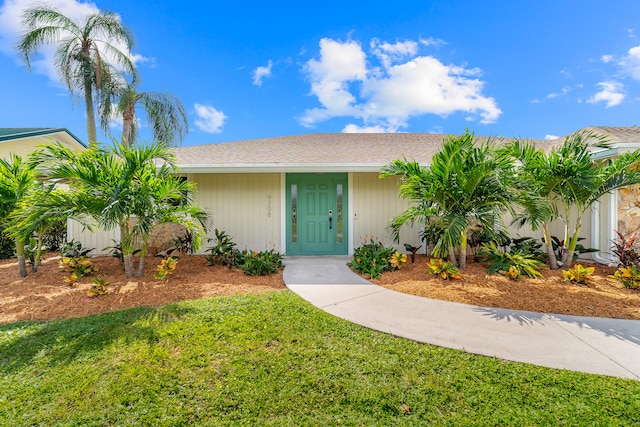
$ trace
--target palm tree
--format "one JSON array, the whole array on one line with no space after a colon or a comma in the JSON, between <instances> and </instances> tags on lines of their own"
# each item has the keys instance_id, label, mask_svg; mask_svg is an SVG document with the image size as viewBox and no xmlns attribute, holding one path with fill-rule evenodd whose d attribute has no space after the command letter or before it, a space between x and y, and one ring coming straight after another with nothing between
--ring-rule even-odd
<instances>
[{"instance_id":1,"label":"palm tree","mask_svg":"<svg viewBox=\"0 0 640 427\"><path fill-rule=\"evenodd\" d=\"M525 214L518 219L522 221L530 221L533 227L542 225L551 269L558 268L552 246L550 231L550 222L559 218L564 224L564 240L566 248L562 258L563 268L571 268L582 225L582 218L588 209L605 194L623 187L640 183L640 150L630 153L626 153L613 160L600 161L593 158L591 148L595 146L608 148L606 138L587 131L580 131L567 136L563 144L547 153L533 147L531 143L514 142L511 146L512 152L522 164L519 177L523 188L528 188L531 196L525 200Z\"/></svg>"},{"instance_id":2,"label":"palm tree","mask_svg":"<svg viewBox=\"0 0 640 427\"><path fill-rule=\"evenodd\" d=\"M116 110L118 114L122 115L123 122L122 141L129 145L133 144L137 138L136 107L141 105L145 111L148 125L152 132L154 140L172 146L182 141L188 132L188 121L184 107L178 98L169 93L151 92L138 92L136 82L131 82L122 78L112 78L109 85L109 89L102 92L99 111L103 129L107 131L113 113L111 107L115 103L113 99L117 99Z\"/></svg>"},{"instance_id":3,"label":"palm tree","mask_svg":"<svg viewBox=\"0 0 640 427\"><path fill-rule=\"evenodd\" d=\"M37 155L38 160L48 169L50 178L65 180L71 191L54 193L48 202L51 209L64 208L66 214L88 225L87 215L105 229L119 228L126 277L136 276L133 255L136 244L140 244L140 262L137 275L143 276L147 242L154 226L163 222L172 222L184 225L195 238L194 249L201 243L206 217L205 212L192 204L193 185L175 176L175 160L168 147L163 144L154 144L138 147L115 142L112 147L104 149L93 146L79 154L59 144L48 147ZM38 221L34 216L26 221Z\"/></svg>"},{"instance_id":4,"label":"palm tree","mask_svg":"<svg viewBox=\"0 0 640 427\"><path fill-rule=\"evenodd\" d=\"M20 156L12 155L8 161L0 158L0 220L7 225L11 214L15 211L18 206L19 202L25 198L31 190L35 181L35 168L31 165L24 162ZM19 271L21 277L27 277L25 254L25 236L9 234L15 239Z\"/></svg>"},{"instance_id":5,"label":"palm tree","mask_svg":"<svg viewBox=\"0 0 640 427\"><path fill-rule=\"evenodd\" d=\"M74 21L57 10L40 5L25 10L22 15L22 22L26 31L16 47L30 69L30 57L38 52L41 45L48 44L56 46L55 63L59 75L72 95L83 96L85 102L88 142L96 142L97 138L96 122L94 108L94 92L99 92L105 80L110 61L132 75L136 74L135 67L128 55L133 46L133 37L129 30L123 26L118 15L111 12L89 14L82 22ZM118 48L118 44L123 44L128 51L124 52Z\"/></svg>"},{"instance_id":6,"label":"palm tree","mask_svg":"<svg viewBox=\"0 0 640 427\"><path fill-rule=\"evenodd\" d=\"M385 166L381 172L381 177L396 176L400 177L400 197L408 199L413 205L392 220L390 228L397 241L400 228L406 223L417 221L425 226L430 222L437 221L443 232L434 249L434 255L441 256L448 252L450 260L456 264L455 249L459 249L458 265L462 269L466 268L467 238L472 227L480 226L486 230L493 230L498 216L509 208L511 197L507 189L510 185L513 169L513 163L511 159L496 149L496 142L491 138L477 145L473 135L466 131L465 135L456 137L452 136L445 140L442 147L433 157L432 162L428 168L420 167L417 163L397 160Z\"/></svg>"}]
</instances>

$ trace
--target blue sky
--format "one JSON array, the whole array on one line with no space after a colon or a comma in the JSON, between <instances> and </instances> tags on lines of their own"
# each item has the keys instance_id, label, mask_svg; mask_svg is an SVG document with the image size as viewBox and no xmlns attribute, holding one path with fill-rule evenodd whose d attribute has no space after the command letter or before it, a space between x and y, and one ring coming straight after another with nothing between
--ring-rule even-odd
<instances>
[{"instance_id":1,"label":"blue sky","mask_svg":"<svg viewBox=\"0 0 640 427\"><path fill-rule=\"evenodd\" d=\"M124 24L134 32L136 44L132 52L143 80L140 90L174 93L183 103L188 113L190 131L182 145L190 145L317 132L411 132L462 133L467 126L474 134L542 139L552 136L563 136L589 125L624 126L640 125L640 4L637 0L595 1L411 1L235 2L178 2L163 0L147 3L113 0L83 3L72 0L51 0L47 3L78 19L89 10L107 10L119 13ZM0 127L65 127L86 141L83 104L71 98L55 76L50 60L37 61L31 75L13 49L20 32L19 13L33 1L5 0L0 4L0 91L2 95ZM119 125L114 121L113 135L119 135Z\"/></svg>"}]
</instances>

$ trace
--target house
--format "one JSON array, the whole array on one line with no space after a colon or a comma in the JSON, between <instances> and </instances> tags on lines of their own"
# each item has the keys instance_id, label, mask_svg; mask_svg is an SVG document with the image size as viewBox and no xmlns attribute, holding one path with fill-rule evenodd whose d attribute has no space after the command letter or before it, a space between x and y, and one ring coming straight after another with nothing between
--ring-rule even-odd
<instances>
[{"instance_id":1,"label":"house","mask_svg":"<svg viewBox=\"0 0 640 427\"><path fill-rule=\"evenodd\" d=\"M12 153L24 157L36 150L39 145L45 144L49 144L53 142L58 142L74 150L80 150L86 148L85 144L68 130L64 128L0 128L0 158L8 159Z\"/></svg>"},{"instance_id":2,"label":"house","mask_svg":"<svg viewBox=\"0 0 640 427\"><path fill-rule=\"evenodd\" d=\"M426 166L447 135L421 133L359 134L336 133L332 134L308 134L174 148L180 174L196 184L195 203L209 211L208 237L213 237L213 229L223 230L232 237L239 249L272 249L288 255L346 255L372 236L387 246L394 246L404 252L403 243L420 246L419 228L404 227L398 243L391 240L386 228L390 219L407 208L408 202L398 197L398 181L393 178L380 179L378 174L383 166L396 159L414 160ZM640 187L623 189L605 197L583 218L582 235L585 247L599 247L603 252L588 255L600 262L609 262L607 254L616 230L627 231L640 229ZM610 148L595 150L594 157L605 159L640 147L640 127L591 127L586 129L609 138ZM68 234L101 254L100 248L112 245L112 239L117 240L117 229L101 237L77 227ZM548 150L564 142L564 138L532 141L539 147ZM541 233L525 229L512 229L512 235L541 237ZM168 241L178 236L174 229L164 227L161 240ZM563 224L557 223L552 228L552 235L560 236L564 234Z\"/></svg>"},{"instance_id":3,"label":"house","mask_svg":"<svg viewBox=\"0 0 640 427\"><path fill-rule=\"evenodd\" d=\"M212 214L208 230L216 228L225 230L241 248L258 249L274 249L288 255L344 255L353 253L353 249L372 236L388 245L403 249L404 243L420 246L419 230L406 227L401 232L399 244L391 240L386 230L389 220L407 208L408 202L399 198L397 178L379 179L379 173L383 166L396 159L414 160L426 166L447 136L427 133L362 134L310 134L176 148L177 162L181 172L197 186L196 203ZM554 141L535 141L538 146L550 148Z\"/></svg>"}]
</instances>

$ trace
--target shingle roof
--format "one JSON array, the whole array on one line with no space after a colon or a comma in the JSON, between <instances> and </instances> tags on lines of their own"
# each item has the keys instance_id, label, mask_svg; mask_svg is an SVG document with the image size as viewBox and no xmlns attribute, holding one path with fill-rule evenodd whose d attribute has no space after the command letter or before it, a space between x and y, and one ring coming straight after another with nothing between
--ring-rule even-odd
<instances>
[{"instance_id":1,"label":"shingle roof","mask_svg":"<svg viewBox=\"0 0 640 427\"><path fill-rule=\"evenodd\" d=\"M443 142L450 135L423 133L316 133L270 138L266 138L175 148L178 166L185 172L201 172L282 171L289 172L313 170L317 172L342 171L379 171L380 167L396 159L415 160L422 164L427 164ZM588 129L598 134L609 134L612 142L640 142L640 128L610 127L593 127ZM546 150L559 145L564 141L564 137L551 140L531 140L537 146Z\"/></svg>"},{"instance_id":2,"label":"shingle roof","mask_svg":"<svg viewBox=\"0 0 640 427\"><path fill-rule=\"evenodd\" d=\"M640 143L640 127L637 126L627 127L599 126L592 126L585 129L593 132L595 134L607 136L610 143L614 144L621 143Z\"/></svg>"},{"instance_id":3,"label":"shingle roof","mask_svg":"<svg viewBox=\"0 0 640 427\"><path fill-rule=\"evenodd\" d=\"M395 159L415 160L424 164L428 163L448 135L423 133L318 133L281 137L256 139L176 148L177 163L183 171L192 171L223 170L227 171L252 170L269 170L290 171L314 169L318 171L346 171L365 170L378 171L380 167ZM550 141L535 141L542 146L549 146Z\"/></svg>"}]
</instances>

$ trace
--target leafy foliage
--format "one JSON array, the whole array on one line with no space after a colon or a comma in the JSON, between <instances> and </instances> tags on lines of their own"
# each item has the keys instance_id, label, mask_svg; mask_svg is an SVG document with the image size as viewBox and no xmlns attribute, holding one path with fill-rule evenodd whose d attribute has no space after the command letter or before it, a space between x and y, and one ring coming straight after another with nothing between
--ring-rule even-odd
<instances>
[{"instance_id":1,"label":"leafy foliage","mask_svg":"<svg viewBox=\"0 0 640 427\"><path fill-rule=\"evenodd\" d=\"M415 261L415 256L417 252L420 248L420 246L414 246L408 243L405 243L404 246L407 251L410 252L411 261L412 265Z\"/></svg>"},{"instance_id":2,"label":"leafy foliage","mask_svg":"<svg viewBox=\"0 0 640 427\"><path fill-rule=\"evenodd\" d=\"M431 258L428 264L428 268L430 273L439 277L444 280L455 279L461 279L460 271L450 262L444 260L439 258Z\"/></svg>"},{"instance_id":3,"label":"leafy foliage","mask_svg":"<svg viewBox=\"0 0 640 427\"><path fill-rule=\"evenodd\" d=\"M389 261L390 264L393 269L401 269L402 265L407 262L407 255L405 254L400 254L400 253L396 251L391 257Z\"/></svg>"},{"instance_id":4,"label":"leafy foliage","mask_svg":"<svg viewBox=\"0 0 640 427\"><path fill-rule=\"evenodd\" d=\"M90 299L98 296L108 294L108 286L111 284L104 278L93 278L92 280L93 284L91 288L87 291L87 295Z\"/></svg>"},{"instance_id":5,"label":"leafy foliage","mask_svg":"<svg viewBox=\"0 0 640 427\"><path fill-rule=\"evenodd\" d=\"M15 241L6 234L5 234L3 229L0 226L0 259L8 259L14 256L16 247L15 245Z\"/></svg>"},{"instance_id":6,"label":"leafy foliage","mask_svg":"<svg viewBox=\"0 0 640 427\"><path fill-rule=\"evenodd\" d=\"M545 262L547 254L542 250L542 243L535 239L530 237L518 237L520 238L510 239L509 251L512 253L516 253L524 255L531 255L535 258L539 260Z\"/></svg>"},{"instance_id":7,"label":"leafy foliage","mask_svg":"<svg viewBox=\"0 0 640 427\"><path fill-rule=\"evenodd\" d=\"M81 242L80 242L73 239L67 242L60 248L60 252L62 257L83 257L87 256L90 252L94 250L94 248L83 248Z\"/></svg>"},{"instance_id":8,"label":"leafy foliage","mask_svg":"<svg viewBox=\"0 0 640 427\"><path fill-rule=\"evenodd\" d=\"M186 255L193 254L193 236L189 230L185 230L183 234L173 239L172 243L174 248L181 254Z\"/></svg>"},{"instance_id":9,"label":"leafy foliage","mask_svg":"<svg viewBox=\"0 0 640 427\"><path fill-rule=\"evenodd\" d=\"M113 245L108 247L103 248L103 252L105 250L109 250L109 255L113 257L118 258L121 264L124 264L124 258L122 250L122 243L118 241L116 241L112 239ZM140 252L140 249L136 249L132 251L132 255L135 255Z\"/></svg>"},{"instance_id":10,"label":"leafy foliage","mask_svg":"<svg viewBox=\"0 0 640 427\"><path fill-rule=\"evenodd\" d=\"M165 280L168 276L174 272L177 266L178 261L177 257L167 256L161 262L159 266L157 266L154 276L156 279Z\"/></svg>"},{"instance_id":11,"label":"leafy foliage","mask_svg":"<svg viewBox=\"0 0 640 427\"><path fill-rule=\"evenodd\" d=\"M633 265L640 267L640 248L637 239L637 234L635 233L626 236L616 230L618 238L613 241L612 252L618 259L618 267L629 267Z\"/></svg>"},{"instance_id":12,"label":"leafy foliage","mask_svg":"<svg viewBox=\"0 0 640 427\"><path fill-rule=\"evenodd\" d=\"M488 274L493 274L499 272L506 272L509 277L519 278L520 276L516 275L512 268L521 274L531 278L539 277L542 274L537 270L544 263L534 257L536 256L529 254L514 253L507 251L503 251L497 247L494 242L483 244L482 256L489 264Z\"/></svg>"},{"instance_id":13,"label":"leafy foliage","mask_svg":"<svg viewBox=\"0 0 640 427\"><path fill-rule=\"evenodd\" d=\"M563 271L564 280L574 283L581 284L586 284L589 278L595 271L595 267L586 267L581 264L575 264L573 267Z\"/></svg>"},{"instance_id":14,"label":"leafy foliage","mask_svg":"<svg viewBox=\"0 0 640 427\"><path fill-rule=\"evenodd\" d=\"M205 258L210 265L225 265L231 268L237 264L237 250L235 249L236 245L228 234L223 230L218 230L217 227L214 231L215 239L208 239L209 242L215 242L214 245L205 250L210 254Z\"/></svg>"},{"instance_id":15,"label":"leafy foliage","mask_svg":"<svg viewBox=\"0 0 640 427\"><path fill-rule=\"evenodd\" d=\"M613 275L609 276L619 281L626 287L631 289L635 289L640 288L640 268L636 267L636 265L632 264L627 267L620 267Z\"/></svg>"},{"instance_id":16,"label":"leafy foliage","mask_svg":"<svg viewBox=\"0 0 640 427\"><path fill-rule=\"evenodd\" d=\"M59 251L63 245L67 242L67 222L65 218L58 220L53 223L49 230L46 231L42 236L42 242L44 247L49 251Z\"/></svg>"},{"instance_id":17,"label":"leafy foliage","mask_svg":"<svg viewBox=\"0 0 640 427\"><path fill-rule=\"evenodd\" d=\"M260 276L274 274L284 267L282 263L282 255L273 249L270 250L258 251L245 250L238 253L238 267L243 271L245 275L254 276Z\"/></svg>"},{"instance_id":18,"label":"leafy foliage","mask_svg":"<svg viewBox=\"0 0 640 427\"><path fill-rule=\"evenodd\" d=\"M66 271L72 273L68 276L63 277L63 279L67 285L71 286L75 284L78 279L85 276L91 275L97 271L97 268L91 262L90 258L83 256L76 256L72 257L62 257L57 265L62 272Z\"/></svg>"},{"instance_id":19,"label":"leafy foliage","mask_svg":"<svg viewBox=\"0 0 640 427\"><path fill-rule=\"evenodd\" d=\"M551 236L553 243L552 242L553 249L556 254L557 259L561 260L562 259L566 260L568 249L564 241L555 236ZM600 250L596 248L587 248L583 245L579 243L576 243L575 248L573 252L572 261L570 264L574 262L578 259L581 254L588 253L598 252ZM577 238L575 242L579 242L585 240L585 238Z\"/></svg>"},{"instance_id":20,"label":"leafy foliage","mask_svg":"<svg viewBox=\"0 0 640 427\"><path fill-rule=\"evenodd\" d=\"M384 271L391 271L395 268L389 263L392 256L396 251L392 248L387 248L380 242L376 240L374 236L369 236L367 241L363 239L363 245L355 249L352 259L348 264L353 270L370 278L379 278Z\"/></svg>"}]
</instances>

